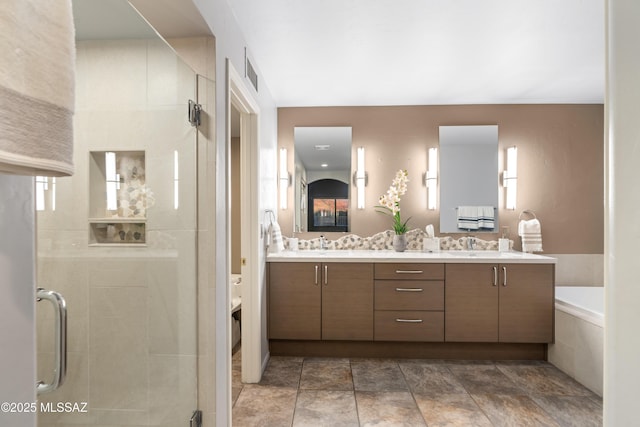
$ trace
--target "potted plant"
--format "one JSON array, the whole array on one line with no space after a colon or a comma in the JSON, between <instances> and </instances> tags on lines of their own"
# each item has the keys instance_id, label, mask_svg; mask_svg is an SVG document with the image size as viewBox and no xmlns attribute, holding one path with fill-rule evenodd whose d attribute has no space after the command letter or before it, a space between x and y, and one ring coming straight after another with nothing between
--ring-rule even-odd
<instances>
[{"instance_id":1,"label":"potted plant","mask_svg":"<svg viewBox=\"0 0 640 427\"><path fill-rule=\"evenodd\" d=\"M396 174L387 192L379 198L379 206L375 206L378 212L391 216L393 220L393 228L395 233L393 241L394 251L402 252L406 249L407 243L406 239L407 225L409 218L403 222L401 218L400 199L407 192L408 175L407 171L401 169Z\"/></svg>"}]
</instances>

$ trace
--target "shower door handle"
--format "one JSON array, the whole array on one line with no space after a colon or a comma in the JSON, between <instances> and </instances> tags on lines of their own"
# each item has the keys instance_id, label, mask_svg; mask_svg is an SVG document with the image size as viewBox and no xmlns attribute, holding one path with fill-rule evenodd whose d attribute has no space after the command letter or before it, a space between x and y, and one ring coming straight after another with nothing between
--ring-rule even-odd
<instances>
[{"instance_id":1,"label":"shower door handle","mask_svg":"<svg viewBox=\"0 0 640 427\"><path fill-rule=\"evenodd\" d=\"M45 300L49 301L53 305L55 313L55 341L54 372L52 383L45 383L42 381L37 381L37 395L51 392L60 387L64 382L66 376L67 356L66 352L67 348L67 317L66 302L60 293L48 290L38 287L36 296L38 301Z\"/></svg>"}]
</instances>

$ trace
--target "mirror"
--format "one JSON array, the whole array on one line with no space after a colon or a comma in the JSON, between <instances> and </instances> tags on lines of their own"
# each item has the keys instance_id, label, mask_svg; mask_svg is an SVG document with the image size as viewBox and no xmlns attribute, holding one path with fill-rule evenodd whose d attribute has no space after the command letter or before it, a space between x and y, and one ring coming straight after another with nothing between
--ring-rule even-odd
<instances>
[{"instance_id":1,"label":"mirror","mask_svg":"<svg viewBox=\"0 0 640 427\"><path fill-rule=\"evenodd\" d=\"M440 233L469 232L475 233L484 232L495 232L498 228L499 173L498 166L498 125L487 125L483 126L439 126L440 144Z\"/></svg>"},{"instance_id":2,"label":"mirror","mask_svg":"<svg viewBox=\"0 0 640 427\"><path fill-rule=\"evenodd\" d=\"M351 165L351 151L352 127L294 127L294 160L295 164L294 181L294 232L321 231L350 231L348 211L350 191Z\"/></svg>"}]
</instances>

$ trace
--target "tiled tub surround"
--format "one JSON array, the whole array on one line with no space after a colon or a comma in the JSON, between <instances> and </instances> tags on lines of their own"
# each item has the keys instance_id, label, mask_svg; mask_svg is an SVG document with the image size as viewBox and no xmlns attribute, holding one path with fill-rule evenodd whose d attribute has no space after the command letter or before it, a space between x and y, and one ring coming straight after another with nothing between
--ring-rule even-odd
<instances>
[{"instance_id":1,"label":"tiled tub surround","mask_svg":"<svg viewBox=\"0 0 640 427\"><path fill-rule=\"evenodd\" d=\"M549 345L548 357L550 362L600 396L603 392L603 379L604 303L604 287L556 287L555 322L555 343Z\"/></svg>"},{"instance_id":2,"label":"tiled tub surround","mask_svg":"<svg viewBox=\"0 0 640 427\"><path fill-rule=\"evenodd\" d=\"M394 233L391 229L383 232L377 233L369 237L362 237L352 234L333 240L325 240L326 244L326 249L335 250L392 250ZM440 250L464 250L468 249L468 236L455 239L449 236L440 237ZM407 231L407 251L423 250L423 241L428 235L422 230L418 229ZM298 250L308 250L321 249L321 238L305 240L298 239ZM476 238L476 250L498 250L498 240L493 241ZM285 249L290 249L290 238L283 236ZM513 247L513 242L511 242L511 247Z\"/></svg>"}]
</instances>

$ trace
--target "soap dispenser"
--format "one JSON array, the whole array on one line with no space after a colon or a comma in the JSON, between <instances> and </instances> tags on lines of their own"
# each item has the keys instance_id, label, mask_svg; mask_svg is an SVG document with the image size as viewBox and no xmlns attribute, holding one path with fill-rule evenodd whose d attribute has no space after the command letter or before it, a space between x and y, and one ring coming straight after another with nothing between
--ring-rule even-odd
<instances>
[{"instance_id":1,"label":"soap dispenser","mask_svg":"<svg viewBox=\"0 0 640 427\"><path fill-rule=\"evenodd\" d=\"M510 232L508 226L504 226L500 229L502 229L501 238L498 239L498 248L500 252L506 252L510 251L510 241L509 236Z\"/></svg>"}]
</instances>

